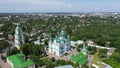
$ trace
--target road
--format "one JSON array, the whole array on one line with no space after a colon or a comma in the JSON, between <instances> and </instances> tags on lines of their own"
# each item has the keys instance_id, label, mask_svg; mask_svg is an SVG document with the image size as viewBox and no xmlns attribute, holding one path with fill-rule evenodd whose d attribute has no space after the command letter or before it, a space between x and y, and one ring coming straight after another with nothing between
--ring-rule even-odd
<instances>
[{"instance_id":1,"label":"road","mask_svg":"<svg viewBox=\"0 0 120 68\"><path fill-rule=\"evenodd\" d=\"M1 59L1 55L5 57L6 57L7 53L8 50L13 48L15 46L10 46L12 47L8 47L4 49L1 51L0 52L0 66L3 68L11 68L9 64L6 62L5 62Z\"/></svg>"},{"instance_id":2,"label":"road","mask_svg":"<svg viewBox=\"0 0 120 68\"><path fill-rule=\"evenodd\" d=\"M3 61L0 56L0 66L3 68L11 68L9 64L8 63ZM1 55L1 54L0 53L0 55Z\"/></svg>"},{"instance_id":3,"label":"road","mask_svg":"<svg viewBox=\"0 0 120 68\"><path fill-rule=\"evenodd\" d=\"M93 58L94 60L94 55L88 55L88 61L87 65L90 67L92 64Z\"/></svg>"},{"instance_id":4,"label":"road","mask_svg":"<svg viewBox=\"0 0 120 68\"><path fill-rule=\"evenodd\" d=\"M77 55L79 52L78 53L76 49L73 50L69 51L67 57L66 55L60 56L56 56L55 54L51 53L50 54L47 50L46 52L48 56L48 57L52 58L53 57L57 60L61 59L60 60L62 59L66 61L70 60L71 54Z\"/></svg>"}]
</instances>

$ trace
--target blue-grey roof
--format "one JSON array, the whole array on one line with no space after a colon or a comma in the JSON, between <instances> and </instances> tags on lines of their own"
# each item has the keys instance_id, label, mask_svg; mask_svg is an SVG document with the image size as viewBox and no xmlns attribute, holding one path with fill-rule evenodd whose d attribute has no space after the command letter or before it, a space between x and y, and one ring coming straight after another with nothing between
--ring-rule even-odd
<instances>
[{"instance_id":1,"label":"blue-grey roof","mask_svg":"<svg viewBox=\"0 0 120 68\"><path fill-rule=\"evenodd\" d=\"M62 66L54 67L55 68L73 68L72 65L64 65L66 66Z\"/></svg>"}]
</instances>

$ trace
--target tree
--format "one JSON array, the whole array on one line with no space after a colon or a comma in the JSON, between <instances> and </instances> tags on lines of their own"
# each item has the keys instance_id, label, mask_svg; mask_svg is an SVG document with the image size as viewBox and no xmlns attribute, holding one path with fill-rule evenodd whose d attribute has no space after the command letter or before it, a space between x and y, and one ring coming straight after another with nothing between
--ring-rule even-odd
<instances>
[{"instance_id":1,"label":"tree","mask_svg":"<svg viewBox=\"0 0 120 68\"><path fill-rule=\"evenodd\" d=\"M33 48L33 44L29 43L26 43L20 46L20 50L26 55L30 55L30 54L34 52L32 52Z\"/></svg>"},{"instance_id":2,"label":"tree","mask_svg":"<svg viewBox=\"0 0 120 68\"><path fill-rule=\"evenodd\" d=\"M112 58L116 60L118 62L120 62L120 53L116 52L114 52L110 58Z\"/></svg>"},{"instance_id":3,"label":"tree","mask_svg":"<svg viewBox=\"0 0 120 68\"><path fill-rule=\"evenodd\" d=\"M106 54L104 53L100 53L99 56L101 58L105 58L106 56Z\"/></svg>"},{"instance_id":4,"label":"tree","mask_svg":"<svg viewBox=\"0 0 120 68\"><path fill-rule=\"evenodd\" d=\"M106 58L107 56L107 54L108 50L106 49L99 49L99 57L102 58Z\"/></svg>"},{"instance_id":5,"label":"tree","mask_svg":"<svg viewBox=\"0 0 120 68\"><path fill-rule=\"evenodd\" d=\"M56 61L54 57L51 58L52 62L55 62Z\"/></svg>"},{"instance_id":6,"label":"tree","mask_svg":"<svg viewBox=\"0 0 120 68\"><path fill-rule=\"evenodd\" d=\"M100 52L107 54L108 50L109 49L102 49Z\"/></svg>"},{"instance_id":7,"label":"tree","mask_svg":"<svg viewBox=\"0 0 120 68\"><path fill-rule=\"evenodd\" d=\"M15 47L11 49L12 50L7 51L7 56L13 55L21 52Z\"/></svg>"},{"instance_id":8,"label":"tree","mask_svg":"<svg viewBox=\"0 0 120 68\"><path fill-rule=\"evenodd\" d=\"M48 40L45 40L45 45L48 45Z\"/></svg>"},{"instance_id":9,"label":"tree","mask_svg":"<svg viewBox=\"0 0 120 68\"><path fill-rule=\"evenodd\" d=\"M33 51L32 49L33 55L39 56L41 53L41 56L44 52L44 47L42 46L37 45L33 45Z\"/></svg>"},{"instance_id":10,"label":"tree","mask_svg":"<svg viewBox=\"0 0 120 68\"><path fill-rule=\"evenodd\" d=\"M50 60L49 59L46 63L46 68L53 68L53 62Z\"/></svg>"},{"instance_id":11,"label":"tree","mask_svg":"<svg viewBox=\"0 0 120 68\"><path fill-rule=\"evenodd\" d=\"M29 36L24 35L25 42L28 42L29 40Z\"/></svg>"},{"instance_id":12,"label":"tree","mask_svg":"<svg viewBox=\"0 0 120 68\"><path fill-rule=\"evenodd\" d=\"M32 55L30 54L37 56L41 55L42 57L44 52L44 47L43 46L35 45L31 43L26 43L22 45L21 44L20 50L26 55Z\"/></svg>"},{"instance_id":13,"label":"tree","mask_svg":"<svg viewBox=\"0 0 120 68\"><path fill-rule=\"evenodd\" d=\"M104 62L111 65L113 68L120 68L120 62L118 62L114 59L113 58L109 59L104 59L103 62Z\"/></svg>"},{"instance_id":14,"label":"tree","mask_svg":"<svg viewBox=\"0 0 120 68\"><path fill-rule=\"evenodd\" d=\"M37 57L35 59L37 60L34 60L35 64L39 67L41 67L46 64L43 63L43 60Z\"/></svg>"},{"instance_id":15,"label":"tree","mask_svg":"<svg viewBox=\"0 0 120 68\"><path fill-rule=\"evenodd\" d=\"M85 64L81 67L85 68L89 68L87 64Z\"/></svg>"},{"instance_id":16,"label":"tree","mask_svg":"<svg viewBox=\"0 0 120 68\"><path fill-rule=\"evenodd\" d=\"M88 46L88 52L89 50L91 55L92 53L92 55L96 53L94 52L97 52L97 48L95 47Z\"/></svg>"},{"instance_id":17,"label":"tree","mask_svg":"<svg viewBox=\"0 0 120 68\"><path fill-rule=\"evenodd\" d=\"M4 48L8 47L9 44L8 43L4 41L0 41L0 50L4 49Z\"/></svg>"},{"instance_id":18,"label":"tree","mask_svg":"<svg viewBox=\"0 0 120 68\"><path fill-rule=\"evenodd\" d=\"M82 46L84 45L77 45L77 52L80 52L80 48L84 47Z\"/></svg>"}]
</instances>

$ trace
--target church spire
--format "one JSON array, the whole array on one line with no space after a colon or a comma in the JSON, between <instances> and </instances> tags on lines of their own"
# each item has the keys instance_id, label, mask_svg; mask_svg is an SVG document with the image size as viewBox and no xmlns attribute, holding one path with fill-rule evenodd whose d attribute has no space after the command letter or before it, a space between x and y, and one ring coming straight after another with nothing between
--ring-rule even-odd
<instances>
[{"instance_id":1,"label":"church spire","mask_svg":"<svg viewBox=\"0 0 120 68\"><path fill-rule=\"evenodd\" d=\"M84 42L83 47L81 50L82 53L87 54L88 51L85 44Z\"/></svg>"},{"instance_id":2,"label":"church spire","mask_svg":"<svg viewBox=\"0 0 120 68\"><path fill-rule=\"evenodd\" d=\"M86 47L84 42L83 49L84 50L86 50Z\"/></svg>"}]
</instances>

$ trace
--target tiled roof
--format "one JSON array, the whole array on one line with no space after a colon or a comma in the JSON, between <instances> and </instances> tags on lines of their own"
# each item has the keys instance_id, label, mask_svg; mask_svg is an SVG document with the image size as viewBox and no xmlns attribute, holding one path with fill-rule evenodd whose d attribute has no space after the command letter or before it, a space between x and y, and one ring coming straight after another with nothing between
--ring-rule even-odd
<instances>
[{"instance_id":1,"label":"tiled roof","mask_svg":"<svg viewBox=\"0 0 120 68\"><path fill-rule=\"evenodd\" d=\"M80 53L77 55L75 55L77 56L71 55L71 60L74 62L78 63L79 65L83 65L84 64L88 61L86 57L86 55L81 52L82 53Z\"/></svg>"},{"instance_id":2,"label":"tiled roof","mask_svg":"<svg viewBox=\"0 0 120 68\"><path fill-rule=\"evenodd\" d=\"M18 54L17 54L7 57L13 64L14 68L25 68L34 64L35 63L31 60L27 61L24 60L24 54L20 53Z\"/></svg>"}]
</instances>

